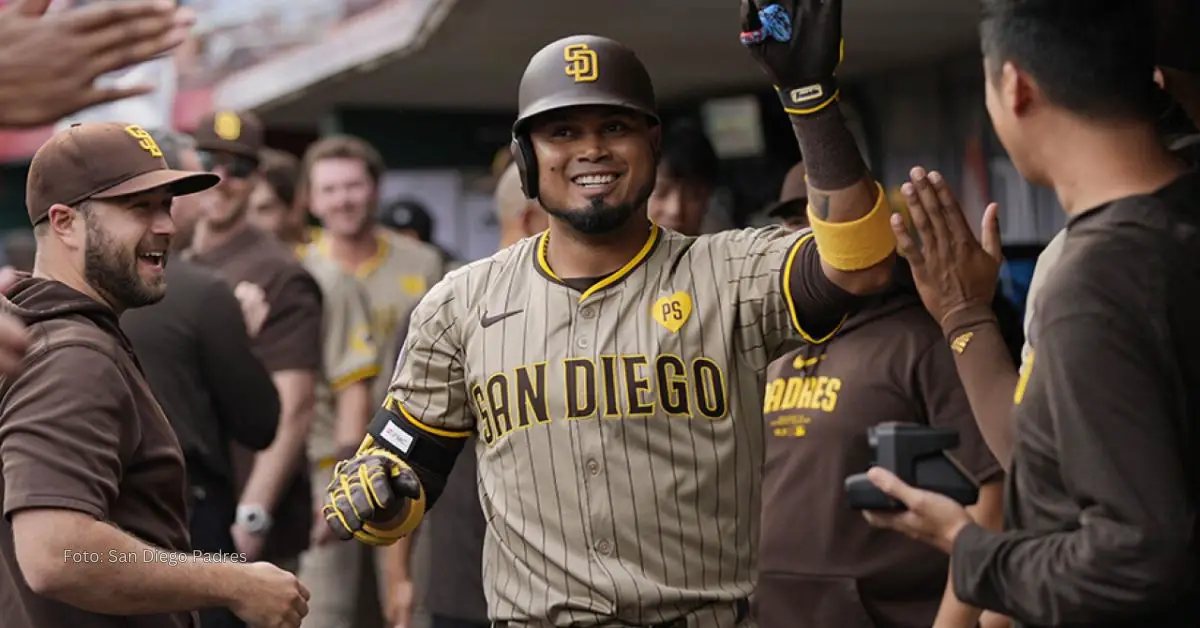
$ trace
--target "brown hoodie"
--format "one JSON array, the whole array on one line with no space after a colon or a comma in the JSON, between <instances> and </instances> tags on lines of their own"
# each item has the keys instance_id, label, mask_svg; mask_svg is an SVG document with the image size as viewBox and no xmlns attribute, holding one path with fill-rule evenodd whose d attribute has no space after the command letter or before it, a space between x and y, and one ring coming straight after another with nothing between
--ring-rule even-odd
<instances>
[{"instance_id":1,"label":"brown hoodie","mask_svg":"<svg viewBox=\"0 0 1200 628\"><path fill-rule=\"evenodd\" d=\"M999 480L1000 468L981 438L940 328L923 308L914 290L900 282L891 293L873 298L848 319L836 336L824 345L803 347L769 365L764 407L767 435L756 613L761 628L910 628L932 625L947 582L947 555L892 531L873 528L847 503L842 483L847 476L868 470L872 458L866 435L869 428L883 422L896 421L955 428L961 443L951 454L979 484Z\"/></svg>"},{"instance_id":2,"label":"brown hoodie","mask_svg":"<svg viewBox=\"0 0 1200 628\"><path fill-rule=\"evenodd\" d=\"M0 309L18 316L29 328L32 342L18 376L0 379L0 493L4 516L0 523L0 612L5 628L57 627L90 628L105 626L172 628L198 625L191 614L147 615L120 618L87 612L36 594L28 586L17 564L10 519L16 511L31 508L70 509L109 522L152 546L175 552L189 552L184 461L177 439L145 381L139 365L113 311L63 283L24 276L0 300ZM102 551L97 560L114 559Z\"/></svg>"}]
</instances>

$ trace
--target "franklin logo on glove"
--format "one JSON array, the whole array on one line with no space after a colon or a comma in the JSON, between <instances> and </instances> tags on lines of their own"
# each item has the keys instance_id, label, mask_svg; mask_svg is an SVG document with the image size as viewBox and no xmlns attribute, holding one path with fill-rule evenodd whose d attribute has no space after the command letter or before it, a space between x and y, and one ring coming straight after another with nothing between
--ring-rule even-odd
<instances>
[{"instance_id":1,"label":"franklin logo on glove","mask_svg":"<svg viewBox=\"0 0 1200 628\"><path fill-rule=\"evenodd\" d=\"M761 3L754 0L741 0L742 23L741 42L773 81L786 112L792 115L810 115L819 112L837 99L839 94L835 73L842 60L844 51L841 28L842 0L789 0L782 2Z\"/></svg>"}]
</instances>

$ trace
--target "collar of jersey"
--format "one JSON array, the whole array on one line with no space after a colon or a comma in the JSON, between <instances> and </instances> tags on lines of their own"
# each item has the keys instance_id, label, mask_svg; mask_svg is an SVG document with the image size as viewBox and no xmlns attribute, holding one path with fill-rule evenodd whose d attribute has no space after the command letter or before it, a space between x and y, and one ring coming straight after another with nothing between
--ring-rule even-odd
<instances>
[{"instance_id":1,"label":"collar of jersey","mask_svg":"<svg viewBox=\"0 0 1200 628\"><path fill-rule=\"evenodd\" d=\"M369 278L382 264L386 259L390 251L390 245L387 239L381 234L375 232L376 252L356 268L351 271L354 276L359 279ZM332 255L329 249L328 241L324 236L324 229L315 228L310 231L310 241L307 246L314 247L318 254L332 260Z\"/></svg>"},{"instance_id":2,"label":"collar of jersey","mask_svg":"<svg viewBox=\"0 0 1200 628\"><path fill-rule=\"evenodd\" d=\"M586 290L580 293L579 302L583 302L590 296L621 281L639 267L651 255L661 238L661 229L656 225L652 223L649 235L641 250L623 266L594 284ZM547 229L539 237L534 250L534 264L538 271L547 279L553 282L573 289L556 274L549 266L546 254L550 233Z\"/></svg>"}]
</instances>

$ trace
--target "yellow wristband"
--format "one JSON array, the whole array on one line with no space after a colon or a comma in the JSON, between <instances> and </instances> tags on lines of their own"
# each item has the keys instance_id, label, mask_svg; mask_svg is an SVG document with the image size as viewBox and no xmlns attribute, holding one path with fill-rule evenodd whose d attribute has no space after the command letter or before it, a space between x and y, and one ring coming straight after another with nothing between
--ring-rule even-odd
<instances>
[{"instance_id":1,"label":"yellow wristband","mask_svg":"<svg viewBox=\"0 0 1200 628\"><path fill-rule=\"evenodd\" d=\"M815 216L809 205L808 214L811 228L817 244L820 258L835 269L850 272L867 269L883 261L895 251L896 243L890 224L891 212L881 185L876 181L877 198L874 206L867 215L849 222L828 222Z\"/></svg>"}]
</instances>

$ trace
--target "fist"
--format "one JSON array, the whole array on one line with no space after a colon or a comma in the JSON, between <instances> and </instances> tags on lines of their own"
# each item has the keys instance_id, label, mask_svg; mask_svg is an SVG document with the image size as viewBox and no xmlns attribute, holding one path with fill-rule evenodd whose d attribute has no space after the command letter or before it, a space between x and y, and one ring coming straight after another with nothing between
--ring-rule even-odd
<instances>
[{"instance_id":1,"label":"fist","mask_svg":"<svg viewBox=\"0 0 1200 628\"><path fill-rule=\"evenodd\" d=\"M834 76L842 58L842 0L741 0L742 28L740 40L780 91L786 111L793 115L814 113L833 101L838 94Z\"/></svg>"},{"instance_id":2,"label":"fist","mask_svg":"<svg viewBox=\"0 0 1200 628\"><path fill-rule=\"evenodd\" d=\"M255 284L243 281L236 286L234 293L240 304L249 337L254 338L260 330L269 312L269 305L262 289Z\"/></svg>"},{"instance_id":3,"label":"fist","mask_svg":"<svg viewBox=\"0 0 1200 628\"><path fill-rule=\"evenodd\" d=\"M367 449L353 458L338 463L334 470L333 477L328 487L322 515L337 538L344 541L363 531L364 524L384 524L398 518L408 503L421 497L421 485L414 472L399 458L387 451L377 447Z\"/></svg>"},{"instance_id":4,"label":"fist","mask_svg":"<svg viewBox=\"0 0 1200 628\"><path fill-rule=\"evenodd\" d=\"M299 628L302 620L308 613L309 592L295 575L266 562L256 562L244 566L244 576L238 588L238 597L229 608L251 628Z\"/></svg>"}]
</instances>

